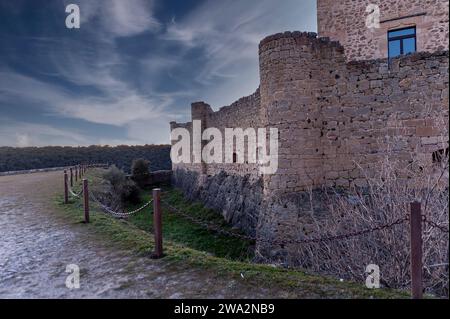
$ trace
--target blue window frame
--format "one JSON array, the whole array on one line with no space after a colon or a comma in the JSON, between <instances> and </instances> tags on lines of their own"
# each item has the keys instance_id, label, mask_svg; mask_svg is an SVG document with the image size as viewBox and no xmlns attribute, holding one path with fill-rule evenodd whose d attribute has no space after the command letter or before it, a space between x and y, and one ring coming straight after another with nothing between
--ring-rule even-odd
<instances>
[{"instance_id":1,"label":"blue window frame","mask_svg":"<svg viewBox=\"0 0 450 319\"><path fill-rule=\"evenodd\" d=\"M389 58L393 58L402 55L416 52L417 48L416 37L416 27L410 27L406 28L399 29L388 31L388 52Z\"/></svg>"}]
</instances>

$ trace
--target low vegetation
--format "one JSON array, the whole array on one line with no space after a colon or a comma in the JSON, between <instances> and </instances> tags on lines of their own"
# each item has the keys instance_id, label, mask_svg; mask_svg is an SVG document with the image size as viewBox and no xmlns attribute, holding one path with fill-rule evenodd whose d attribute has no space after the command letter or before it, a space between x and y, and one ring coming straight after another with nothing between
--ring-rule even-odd
<instances>
[{"instance_id":1,"label":"low vegetation","mask_svg":"<svg viewBox=\"0 0 450 319\"><path fill-rule=\"evenodd\" d=\"M148 178L150 170L150 162L145 159L141 158L139 159L133 160L131 168L131 172L132 178L140 188L144 188L146 182Z\"/></svg>"},{"instance_id":2,"label":"low vegetation","mask_svg":"<svg viewBox=\"0 0 450 319\"><path fill-rule=\"evenodd\" d=\"M159 262L179 265L212 271L231 278L244 281L251 285L256 285L267 288L276 287L286 291L286 297L295 298L408 298L408 294L403 292L389 289L369 290L364 287L364 282L356 283L341 281L325 276L316 276L297 270L282 268L272 265L255 264L251 262L252 256L252 243L218 235L198 226L179 216L163 209L163 229L166 258ZM102 212L95 204L92 208L91 223L87 227L100 236L121 246L144 256L150 256L153 249L152 222L152 212L151 208L146 209L137 215L126 220L118 220ZM164 189L163 197L165 201L189 214L232 231L216 213L206 209L200 204L186 201L178 191L171 189ZM83 213L78 201L74 201L67 205L62 205L62 195L57 199L57 204L74 222L83 220ZM88 175L91 184L101 183L102 177L99 171L91 171ZM142 203L150 199L150 190L142 190ZM140 205L127 205L128 210L134 209Z\"/></svg>"},{"instance_id":3,"label":"low vegetation","mask_svg":"<svg viewBox=\"0 0 450 319\"><path fill-rule=\"evenodd\" d=\"M137 204L141 201L139 188L133 180L129 179L123 171L118 169L115 165L112 165L101 175L103 183L97 186L96 193L100 195L103 202L114 209L121 209L128 204ZM103 184L103 188L99 186Z\"/></svg>"},{"instance_id":4,"label":"low vegetation","mask_svg":"<svg viewBox=\"0 0 450 319\"><path fill-rule=\"evenodd\" d=\"M426 292L434 295L449 297L449 216L448 157L442 157L438 163L423 163L419 161L411 161L409 165L399 166L391 156L387 155L379 164L381 169L365 176L365 187L357 187L341 192L327 192L328 196L324 200L329 211L325 219L314 218L321 215L315 209L314 203L310 203L312 216L318 232L323 236L330 236L355 232L359 230L372 229L380 225L386 225L409 216L411 203L415 201L422 203L422 212L428 222L423 223L424 285ZM298 265L313 272L356 281L364 280L366 266L372 264L380 266L382 286L400 289L409 289L411 281L410 272L410 232L408 220L404 219L400 224L384 229L359 236L353 239L306 245L298 245Z\"/></svg>"},{"instance_id":5,"label":"low vegetation","mask_svg":"<svg viewBox=\"0 0 450 319\"><path fill-rule=\"evenodd\" d=\"M134 159L141 158L150 161L150 170L164 170L171 169L170 150L170 145L154 145L132 146L123 145L114 147L108 146L68 147L28 147L24 148L4 147L0 147L0 172L36 169L67 166L76 165L80 163L106 163L113 164L127 173L131 173L131 164Z\"/></svg>"}]
</instances>

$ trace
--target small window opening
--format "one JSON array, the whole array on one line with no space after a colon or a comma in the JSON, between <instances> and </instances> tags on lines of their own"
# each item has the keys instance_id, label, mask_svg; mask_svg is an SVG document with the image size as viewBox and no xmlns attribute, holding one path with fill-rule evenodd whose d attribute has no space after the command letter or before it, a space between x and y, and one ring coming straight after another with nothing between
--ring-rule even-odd
<instances>
[{"instance_id":1,"label":"small window opening","mask_svg":"<svg viewBox=\"0 0 450 319\"><path fill-rule=\"evenodd\" d=\"M394 58L398 56L416 52L417 50L416 27L408 27L405 28L388 31L388 53L389 59Z\"/></svg>"}]
</instances>

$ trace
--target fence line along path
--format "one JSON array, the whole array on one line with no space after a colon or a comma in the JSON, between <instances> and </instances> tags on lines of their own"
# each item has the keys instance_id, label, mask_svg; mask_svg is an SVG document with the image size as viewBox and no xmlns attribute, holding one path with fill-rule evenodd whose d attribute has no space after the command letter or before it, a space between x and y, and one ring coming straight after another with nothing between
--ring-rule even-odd
<instances>
[{"instance_id":1,"label":"fence line along path","mask_svg":"<svg viewBox=\"0 0 450 319\"><path fill-rule=\"evenodd\" d=\"M72 188L73 176L77 177L77 173L80 178L93 166L89 165L77 165L74 169L70 169L71 174L70 179L70 186L67 170L64 171L64 198L66 205L68 202L69 194L76 198L80 198L83 194L85 217L85 223L89 223L89 201L92 201L100 206L104 212L115 218L127 218L140 212L149 207L153 202L153 222L155 241L155 249L152 256L155 258L160 258L164 256L163 252L162 229L162 218L161 201L168 210L179 215L183 218L201 227L219 234L244 240L248 240L278 245L296 244L301 245L334 241L339 240L347 240L391 228L395 226L404 224L409 221L410 239L411 286L412 298L419 299L423 297L423 265L422 261L423 253L422 224L426 223L444 233L449 233L449 229L431 220L429 220L421 213L421 203L417 202L410 203L410 213L391 222L366 229L330 236L304 238L297 240L283 240L259 238L224 229L216 224L196 218L172 205L166 200L161 200L161 189L154 189L152 195L152 199L139 208L129 212L118 212L104 204L97 198L93 192L88 192L88 179L83 179L83 187L79 193L75 193ZM441 265L431 265L436 267Z\"/></svg>"}]
</instances>

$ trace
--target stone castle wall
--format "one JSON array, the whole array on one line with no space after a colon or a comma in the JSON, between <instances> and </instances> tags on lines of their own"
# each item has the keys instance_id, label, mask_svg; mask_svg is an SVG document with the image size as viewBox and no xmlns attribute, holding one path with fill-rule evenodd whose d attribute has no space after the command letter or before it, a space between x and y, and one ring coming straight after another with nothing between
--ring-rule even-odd
<instances>
[{"instance_id":1,"label":"stone castle wall","mask_svg":"<svg viewBox=\"0 0 450 319\"><path fill-rule=\"evenodd\" d=\"M387 34L389 30L412 26L416 26L417 32L417 51L426 52L432 52L444 50L448 50L449 38L449 2L445 0L365 0L318 0L317 4L318 16L318 32L320 37L329 37L340 42L345 48L347 60L362 60L380 58L384 58L388 56ZM377 4L380 9L380 29L367 29L366 24L367 14L366 9L369 4Z\"/></svg>"},{"instance_id":2,"label":"stone castle wall","mask_svg":"<svg viewBox=\"0 0 450 319\"><path fill-rule=\"evenodd\" d=\"M174 184L184 190L189 198L202 200L208 207L219 210L229 222L249 233L256 233L262 238L293 238L307 223L302 207L306 190L330 186L348 187L352 185L364 186L363 176L375 173L381 157L389 153L401 162L408 163L414 159L431 162L433 152L448 147L448 51L429 53L419 53L390 60L381 59L353 62L347 62L343 47L337 42L319 38L310 33L288 32L267 37L260 43L260 89L253 94L215 112L206 103L200 102L192 104L192 120L202 120L203 129L217 127L222 133L226 127L279 128L279 167L276 174L259 176L256 164L174 164ZM267 256L274 256L280 253L271 251L272 247L259 247L262 253L267 248ZM192 131L192 123L178 124L173 122L170 127L185 127Z\"/></svg>"},{"instance_id":3,"label":"stone castle wall","mask_svg":"<svg viewBox=\"0 0 450 319\"><path fill-rule=\"evenodd\" d=\"M280 131L279 169L276 174L263 177L264 193L264 206L259 215L257 231L259 238L270 239L295 239L309 232L309 207L305 207L307 190L334 187L364 186L365 176L374 176L382 157L389 155L404 166L416 159L431 164L434 151L448 148L448 114L449 92L448 68L449 52L419 53L391 60L381 59L347 63L343 47L326 39L318 39L312 34L286 32L265 38L260 44L261 94L262 120L266 125L278 127ZM284 258L295 255L295 247L273 247L262 240L258 246L259 252L272 258ZM321 204L319 191L315 203Z\"/></svg>"},{"instance_id":4,"label":"stone castle wall","mask_svg":"<svg viewBox=\"0 0 450 319\"><path fill-rule=\"evenodd\" d=\"M247 158L241 163L188 164L184 163L178 164L173 164L174 175L173 180L174 185L182 189L189 199L200 200L208 207L221 213L227 221L250 234L254 234L262 201L262 180L258 173L258 168L257 164L248 163ZM209 128L217 128L224 136L226 128L258 128L262 126L259 118L260 104L259 88L255 93L247 97L242 98L229 106L226 106L214 113L210 106L202 102L192 103L192 120L201 120L203 131ZM187 128L192 134L192 122L183 124L171 123L171 129L180 127ZM223 143L222 152L228 151L232 153L236 151L234 146ZM207 143L203 142L202 147Z\"/></svg>"},{"instance_id":5,"label":"stone castle wall","mask_svg":"<svg viewBox=\"0 0 450 319\"><path fill-rule=\"evenodd\" d=\"M376 169L375 165L386 152L394 151L399 159L408 160L419 157L426 161L431 161L433 152L443 147L447 141L445 134L448 123L448 52L420 53L392 60L383 59L346 63L342 47L337 43L315 38L313 34L287 33L266 38L260 45L261 78L261 107L267 116L265 125L278 128L280 132L279 168L277 174L265 177L265 187L271 193L285 193L305 190L307 187L336 186L348 187L352 184L360 184L367 171ZM395 150L387 149L394 144ZM358 168L356 161L364 171Z\"/></svg>"}]
</instances>

